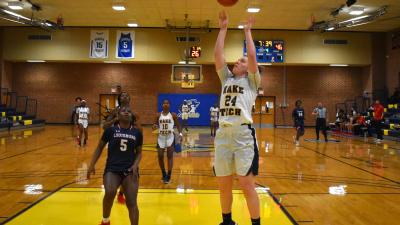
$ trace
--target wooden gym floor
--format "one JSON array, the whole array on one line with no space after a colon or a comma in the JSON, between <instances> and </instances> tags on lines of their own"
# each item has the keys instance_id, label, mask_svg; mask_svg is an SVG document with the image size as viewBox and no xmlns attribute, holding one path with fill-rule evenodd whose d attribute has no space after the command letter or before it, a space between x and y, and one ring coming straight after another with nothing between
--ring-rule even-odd
<instances>
[{"instance_id":1,"label":"wooden gym floor","mask_svg":"<svg viewBox=\"0 0 400 225\"><path fill-rule=\"evenodd\" d=\"M400 218L400 144L390 140L378 145L369 140L331 136L339 142L317 143L311 139L315 138L314 130L307 128L305 138L297 148L292 141L293 129L258 129L257 133L260 151L260 174L257 179L260 198L263 224L277 225L294 224L317 224L332 225L365 224L390 225L397 224ZM105 151L96 167L97 173L89 182L84 179L91 156L101 135L101 129L96 126L90 126L88 147L79 148L74 141L75 131L72 126L46 126L45 129L4 134L0 139L0 224L37 225L81 225L98 224L101 218L102 182L101 176L106 156ZM161 184L155 149L155 136L148 127L144 131L145 142L142 162L140 168L141 175L139 197L140 225L177 225L181 224L214 225L220 221L220 213L216 179L212 175L213 142L207 128L192 128L185 137L184 144L187 151L175 155L175 162L171 184ZM241 225L250 224L244 200L240 191L235 191L233 217ZM125 207L116 203L113 208L111 218L113 225L128 224L128 217ZM238 189L237 182L234 189Z\"/></svg>"}]
</instances>

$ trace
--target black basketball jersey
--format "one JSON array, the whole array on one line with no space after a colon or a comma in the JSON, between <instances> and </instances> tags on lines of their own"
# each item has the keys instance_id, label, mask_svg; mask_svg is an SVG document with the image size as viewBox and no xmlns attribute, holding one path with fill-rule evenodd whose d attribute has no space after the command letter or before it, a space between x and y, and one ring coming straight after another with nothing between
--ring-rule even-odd
<instances>
[{"instance_id":1,"label":"black basketball jersey","mask_svg":"<svg viewBox=\"0 0 400 225\"><path fill-rule=\"evenodd\" d=\"M103 134L102 139L104 142L108 143L108 154L105 171L116 172L123 172L129 169L133 164L136 157L136 148L143 144L143 137L141 132L137 129L132 126L127 129L122 128L118 125L106 129Z\"/></svg>"},{"instance_id":2,"label":"black basketball jersey","mask_svg":"<svg viewBox=\"0 0 400 225\"><path fill-rule=\"evenodd\" d=\"M304 109L302 108L295 108L292 113L292 116L295 122L298 123L304 122Z\"/></svg>"}]
</instances>

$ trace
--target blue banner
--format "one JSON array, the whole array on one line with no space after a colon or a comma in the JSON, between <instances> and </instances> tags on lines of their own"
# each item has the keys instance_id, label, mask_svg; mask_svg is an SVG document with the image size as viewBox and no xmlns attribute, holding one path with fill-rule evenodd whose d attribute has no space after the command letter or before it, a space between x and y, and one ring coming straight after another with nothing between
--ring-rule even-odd
<instances>
[{"instance_id":1,"label":"blue banner","mask_svg":"<svg viewBox=\"0 0 400 225\"><path fill-rule=\"evenodd\" d=\"M189 106L189 110L190 110L189 114L188 125L201 126L209 126L210 122L210 109L216 102L218 106L219 104L218 100L220 95L214 94L158 94L158 111L161 112L162 110L162 101L167 98L170 102L170 111L175 112L181 121L182 105L185 100Z\"/></svg>"}]
</instances>

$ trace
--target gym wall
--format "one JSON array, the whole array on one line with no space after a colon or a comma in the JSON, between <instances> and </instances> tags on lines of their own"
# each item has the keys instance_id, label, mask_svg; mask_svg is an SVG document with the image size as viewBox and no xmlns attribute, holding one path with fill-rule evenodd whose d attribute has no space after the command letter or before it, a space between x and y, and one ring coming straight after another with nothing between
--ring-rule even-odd
<instances>
[{"instance_id":1,"label":"gym wall","mask_svg":"<svg viewBox=\"0 0 400 225\"><path fill-rule=\"evenodd\" d=\"M204 34L192 34L201 38L202 56L196 62L203 64L204 82L192 90L181 89L179 84L170 83L171 65L180 60L185 43L177 43L175 37L185 35L168 32L164 29L136 29L136 57L131 63L113 64L105 64L101 61L88 59L90 28L68 28L64 31L52 32L52 41L27 41L27 34L41 34L45 32L31 28L5 28L3 32L3 57L2 86L9 86L20 95L26 95L39 100L38 117L45 119L51 123L65 123L70 121L70 115L75 96L81 96L87 99L92 110L92 123L99 123L98 107L95 103L99 101L99 94L107 94L117 84L121 84L124 90L129 92L132 97L133 107L142 117L142 123L151 124L157 110L156 99L158 93L220 93L220 83L213 67L213 49L217 30ZM301 31L268 31L254 30L254 39L285 39L287 86L286 100L290 107L285 109L277 108L277 125L288 125L292 124L290 114L295 100L302 99L309 113L319 100L326 104L330 112L334 112L336 103L361 94L363 90L371 88L371 48L371 33L320 33ZM277 105L283 104L283 65L266 67L262 85L266 95L276 96ZM231 30L227 36L225 54L228 62L233 62L243 54L243 30ZM114 60L115 42L115 33L117 29L112 28L110 32L110 45L109 60ZM350 43L345 46L323 44L323 39L346 39ZM355 65L354 67L339 68L325 66L331 63L343 63ZM23 62L28 59L42 59L50 61L57 61L36 64ZM307 116L306 125L314 125L313 118Z\"/></svg>"},{"instance_id":2,"label":"gym wall","mask_svg":"<svg viewBox=\"0 0 400 225\"><path fill-rule=\"evenodd\" d=\"M13 74L13 89L18 91L18 95L26 95L39 99L38 116L51 123L65 123L70 121L70 115L75 96L81 96L86 99L92 110L92 123L99 123L99 107L94 103L99 102L99 94L106 94L111 92L110 88L116 84L122 84L122 89L128 92L132 97L132 107L141 117L143 123L151 124L157 111L157 93L220 93L221 87L213 65L203 65L203 84L196 84L196 89L181 89L179 84L171 84L170 79L171 65L163 64L112 64L90 63L11 63ZM290 106L285 109L276 108L276 121L278 125L292 125L291 112L295 100L302 99L307 113L311 113L311 111L318 101L325 103L331 113L335 111L335 104L361 94L363 90L364 68L360 67L346 67L342 68L317 66L292 66L287 68L287 102ZM262 77L262 86L266 95L276 96L276 102L278 106L283 103L283 74L284 68L281 66L265 67L265 71ZM314 121L311 115L307 114L307 125L313 125ZM334 118L334 113L330 117Z\"/></svg>"}]
</instances>

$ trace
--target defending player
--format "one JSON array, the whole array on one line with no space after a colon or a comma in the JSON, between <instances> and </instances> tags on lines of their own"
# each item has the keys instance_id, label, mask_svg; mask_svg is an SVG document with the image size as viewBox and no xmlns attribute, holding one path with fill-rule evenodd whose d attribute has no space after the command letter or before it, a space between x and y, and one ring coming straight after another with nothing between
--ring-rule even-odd
<instances>
[{"instance_id":1,"label":"defending player","mask_svg":"<svg viewBox=\"0 0 400 225\"><path fill-rule=\"evenodd\" d=\"M292 113L292 117L294 122L294 126L296 130L296 134L293 138L296 146L299 146L299 138L304 135L305 130L304 127L304 110L302 107L302 102L301 100L297 100L295 103L296 108L294 109Z\"/></svg>"},{"instance_id":2,"label":"defending player","mask_svg":"<svg viewBox=\"0 0 400 225\"><path fill-rule=\"evenodd\" d=\"M162 181L166 184L170 182L172 172L173 164L174 140L175 139L174 132L174 126L176 125L178 129L180 136L182 136L182 130L177 117L176 113L170 112L170 104L169 100L163 100L162 108L162 112L158 113L158 114L153 125L153 129L159 129L157 145L158 153L158 160L159 164L162 174ZM165 149L167 151L168 169L168 174L165 170L164 159L164 153Z\"/></svg>"},{"instance_id":3,"label":"defending player","mask_svg":"<svg viewBox=\"0 0 400 225\"><path fill-rule=\"evenodd\" d=\"M103 217L101 225L110 225L110 213L117 190L120 185L125 189L124 193L126 197L126 205L128 209L131 225L138 225L139 213L137 204L138 180L138 172L139 165L142 155L141 155L143 140L141 131L133 127L132 122L132 113L128 107L121 107L118 113L119 122L118 125L110 127L105 130L93 155L87 174L87 178L90 179L90 175L95 173L95 165L100 157L104 147L108 142L108 155L103 177L103 181L105 190L105 194L103 200Z\"/></svg>"},{"instance_id":4,"label":"defending player","mask_svg":"<svg viewBox=\"0 0 400 225\"><path fill-rule=\"evenodd\" d=\"M215 60L215 66L223 88L221 93L219 127L216 134L215 143L215 147L214 170L218 180L219 186L223 221L220 225L232 225L236 224L232 219L231 212L233 197L232 193L233 181L233 174L237 173L240 186L246 199L251 219L252 225L260 225L260 212L259 199L255 187L255 177L258 173L258 149L255 130L251 125L253 123L251 111L257 95L257 90L260 85L260 76L257 65L255 48L251 33L251 29L254 22L253 16L248 19L244 29L248 57L243 57L237 60L231 72L225 62L224 51L224 43L227 32L228 23L228 19L225 12L219 13L219 22L220 30L216 41L214 54Z\"/></svg>"},{"instance_id":5,"label":"defending player","mask_svg":"<svg viewBox=\"0 0 400 225\"><path fill-rule=\"evenodd\" d=\"M118 124L118 114L120 109L124 107L130 108L130 95L126 92L121 91L117 98L118 104L116 108L112 110L110 114L107 118L103 125L104 130L110 127ZM133 126L137 128L141 131L141 127L138 122L138 115L132 112L132 122ZM124 192L123 187L121 187L118 193L117 198L119 203L124 204L125 204L125 199L123 193Z\"/></svg>"}]
</instances>

